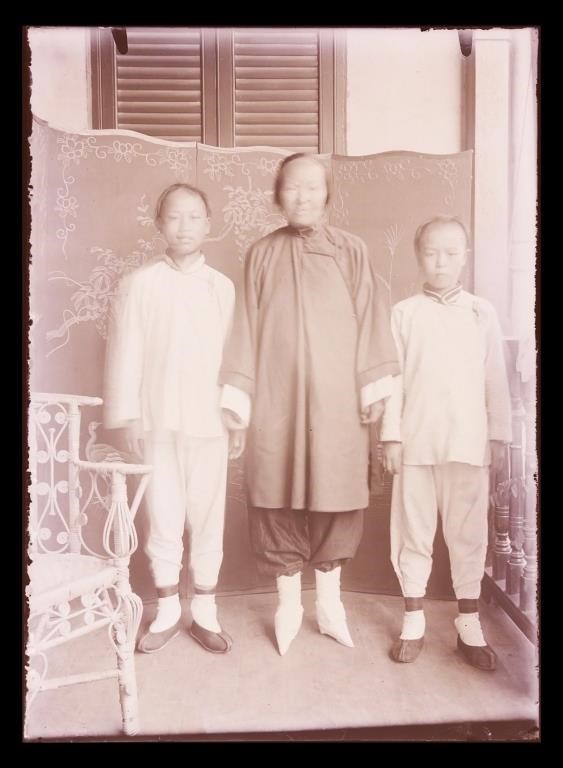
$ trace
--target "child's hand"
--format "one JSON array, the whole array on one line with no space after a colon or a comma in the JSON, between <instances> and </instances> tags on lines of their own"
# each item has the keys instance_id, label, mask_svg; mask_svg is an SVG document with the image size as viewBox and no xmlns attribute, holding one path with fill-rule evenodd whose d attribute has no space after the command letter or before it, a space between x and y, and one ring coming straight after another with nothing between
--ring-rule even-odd
<instances>
[{"instance_id":1,"label":"child's hand","mask_svg":"<svg viewBox=\"0 0 563 768\"><path fill-rule=\"evenodd\" d=\"M494 473L497 474L501 473L504 467L506 456L506 444L500 441L492 440L490 441L491 459L491 468Z\"/></svg>"},{"instance_id":2,"label":"child's hand","mask_svg":"<svg viewBox=\"0 0 563 768\"><path fill-rule=\"evenodd\" d=\"M379 419L383 413L384 409L384 403L383 399L373 403L367 407L361 410L360 416L360 420L362 424L376 423Z\"/></svg>"},{"instance_id":3,"label":"child's hand","mask_svg":"<svg viewBox=\"0 0 563 768\"><path fill-rule=\"evenodd\" d=\"M222 408L221 412L223 423L227 430L232 431L244 430L247 426L242 420L235 412L231 410L226 408Z\"/></svg>"},{"instance_id":4,"label":"child's hand","mask_svg":"<svg viewBox=\"0 0 563 768\"><path fill-rule=\"evenodd\" d=\"M238 459L244 451L246 442L246 429L237 429L229 432L229 459Z\"/></svg>"},{"instance_id":5,"label":"child's hand","mask_svg":"<svg viewBox=\"0 0 563 768\"><path fill-rule=\"evenodd\" d=\"M125 429L125 438L127 449L128 451L143 460L143 452L140 445L140 442L143 438L142 425L140 420L132 420Z\"/></svg>"},{"instance_id":6,"label":"child's hand","mask_svg":"<svg viewBox=\"0 0 563 768\"><path fill-rule=\"evenodd\" d=\"M398 474L400 470L402 462L402 443L398 442L385 442L383 445L383 463L386 471L392 474Z\"/></svg>"}]
</instances>

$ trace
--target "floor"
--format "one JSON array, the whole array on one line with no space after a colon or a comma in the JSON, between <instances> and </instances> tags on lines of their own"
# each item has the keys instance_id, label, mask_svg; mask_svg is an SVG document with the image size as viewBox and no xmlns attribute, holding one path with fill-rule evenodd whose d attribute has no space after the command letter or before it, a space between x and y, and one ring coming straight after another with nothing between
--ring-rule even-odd
<instances>
[{"instance_id":1,"label":"floor","mask_svg":"<svg viewBox=\"0 0 563 768\"><path fill-rule=\"evenodd\" d=\"M207 653L185 632L159 653L136 656L142 737L168 736L179 741L182 735L200 735L201 740L213 740L212 734L230 734L232 739L243 732L323 732L327 729L387 728L401 726L508 722L523 723L525 732L538 722L537 650L496 605L482 605L481 614L487 640L498 654L498 668L493 674L471 668L455 649L455 601L426 600L427 629L424 649L415 664L396 664L388 656L389 649L400 628L402 605L401 598L348 592L343 595L355 648L350 649L319 633L314 618L314 591L306 590L303 597L305 616L301 631L284 657L277 655L272 626L275 598L273 594L218 597L221 625L234 637L233 651L225 656ZM29 740L95 737L97 741L120 736L120 712L116 680L105 680L40 693L27 712L25 737ZM78 672L86 668L112 666L112 653L104 629L67 647L52 650L50 674ZM145 622L153 618L154 604L145 607ZM183 618L189 624L188 608Z\"/></svg>"}]
</instances>

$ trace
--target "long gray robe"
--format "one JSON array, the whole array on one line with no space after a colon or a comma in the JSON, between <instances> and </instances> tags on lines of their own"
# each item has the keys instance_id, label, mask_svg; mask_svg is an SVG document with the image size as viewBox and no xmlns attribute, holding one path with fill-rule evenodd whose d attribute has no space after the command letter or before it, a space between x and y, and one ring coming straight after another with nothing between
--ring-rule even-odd
<instances>
[{"instance_id":1,"label":"long gray robe","mask_svg":"<svg viewBox=\"0 0 563 768\"><path fill-rule=\"evenodd\" d=\"M305 509L330 513L365 508L368 504L369 427L360 423L360 388L385 376L399 374L397 354L390 330L387 292L372 271L364 242L358 237L325 224L313 230L279 229L253 244L246 257L243 286L238 287L233 330L225 352L220 382L241 388L252 397L252 415L246 452L246 471L249 504L257 507Z\"/></svg>"}]
</instances>

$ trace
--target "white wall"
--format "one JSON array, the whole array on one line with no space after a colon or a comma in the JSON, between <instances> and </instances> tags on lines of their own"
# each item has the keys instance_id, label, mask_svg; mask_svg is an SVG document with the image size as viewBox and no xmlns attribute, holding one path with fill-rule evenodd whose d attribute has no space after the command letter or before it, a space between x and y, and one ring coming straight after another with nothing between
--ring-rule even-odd
<instances>
[{"instance_id":1,"label":"white wall","mask_svg":"<svg viewBox=\"0 0 563 768\"><path fill-rule=\"evenodd\" d=\"M347 155L369 154L395 150L407 150L441 154L459 152L462 148L462 57L456 30L382 29L349 29L347 36Z\"/></svg>"},{"instance_id":2,"label":"white wall","mask_svg":"<svg viewBox=\"0 0 563 768\"><path fill-rule=\"evenodd\" d=\"M88 130L91 126L89 44L89 32L86 28L73 27L35 27L28 30L28 39L31 52L31 109L33 114L55 126L70 130Z\"/></svg>"}]
</instances>

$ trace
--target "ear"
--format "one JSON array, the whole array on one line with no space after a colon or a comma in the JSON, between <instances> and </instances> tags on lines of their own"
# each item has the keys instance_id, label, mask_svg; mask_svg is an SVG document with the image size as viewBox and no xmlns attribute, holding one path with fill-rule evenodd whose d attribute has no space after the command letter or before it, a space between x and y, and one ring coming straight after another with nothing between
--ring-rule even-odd
<instances>
[{"instance_id":1,"label":"ear","mask_svg":"<svg viewBox=\"0 0 563 768\"><path fill-rule=\"evenodd\" d=\"M211 227L211 222L210 217L207 217L206 223L206 227L205 234L208 235L209 235Z\"/></svg>"}]
</instances>

